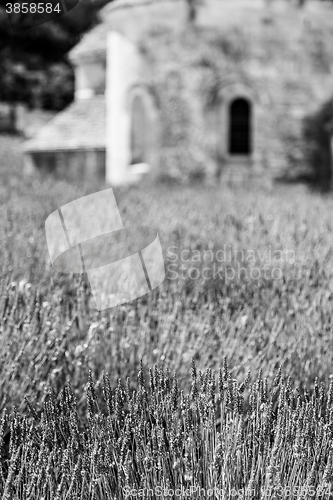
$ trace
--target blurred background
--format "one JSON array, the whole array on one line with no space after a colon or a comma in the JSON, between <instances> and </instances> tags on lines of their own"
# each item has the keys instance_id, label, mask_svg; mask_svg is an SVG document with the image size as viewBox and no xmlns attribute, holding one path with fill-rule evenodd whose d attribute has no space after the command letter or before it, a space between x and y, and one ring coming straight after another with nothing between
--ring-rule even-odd
<instances>
[{"instance_id":1,"label":"blurred background","mask_svg":"<svg viewBox=\"0 0 333 500\"><path fill-rule=\"evenodd\" d=\"M135 378L141 359L148 365L163 363L179 373L181 384L186 385L191 357L203 368L219 366L224 355L229 357L233 377L261 367L265 375L271 378L280 364L299 386L308 386L318 377L325 380L330 374L332 357L331 312L333 285L331 194L331 122L333 118L333 2L316 0L301 2L288 0L183 2L187 16L178 32L156 25L138 42L150 69L146 71L164 120L159 176L115 188L115 194L124 225L151 225L159 231L166 263L167 280L152 294L100 314L93 307L89 285L84 277L54 274L47 251L44 226L46 217L62 204L106 187L105 176L87 176L69 162L67 170L38 171L26 177L23 168L23 144L61 111L86 102L97 102L96 97L76 99L76 68L67 55L76 46L90 52L88 33L100 34L99 26L107 26L111 3L82 1L67 14L35 28L12 33L2 0L0 10L0 141L1 327L1 374L3 395L0 406L25 407L24 394L42 402L47 380L60 389L69 378L78 394L91 368L99 384L104 368L115 382L119 376ZM231 79L248 82L255 90L254 102L260 119L257 131L258 169L254 177L234 178L223 175L238 169L234 161L226 166L226 159L215 146L220 144L215 111L225 102L218 91ZM293 251L293 261L262 258L275 251ZM234 251L228 262L219 262L216 253L226 245ZM239 262L233 258L237 249L253 252L254 257ZM225 270L236 268L240 263L246 270L230 280ZM87 121L89 131L99 130L97 121ZM209 262L203 260L203 251L214 252ZM71 138L82 139L74 127ZM27 22L18 15L16 23ZM249 275L252 267L260 271ZM77 115L77 125L84 121ZM137 24L133 17L130 29Z\"/></svg>"}]
</instances>

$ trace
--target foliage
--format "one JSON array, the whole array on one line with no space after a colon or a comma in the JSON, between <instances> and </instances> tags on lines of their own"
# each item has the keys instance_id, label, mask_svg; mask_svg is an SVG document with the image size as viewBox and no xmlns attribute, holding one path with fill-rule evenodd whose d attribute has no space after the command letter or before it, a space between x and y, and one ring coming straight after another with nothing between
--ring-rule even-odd
<instances>
[{"instance_id":1,"label":"foliage","mask_svg":"<svg viewBox=\"0 0 333 500\"><path fill-rule=\"evenodd\" d=\"M15 32L13 32L6 13L6 0L0 0L0 100L15 102L24 102L32 106L39 106L49 109L60 109L69 103L73 98L74 89L73 84L73 71L68 62L66 54L80 39L85 32L97 23L97 14L99 9L106 4L108 0L82 0L67 14L39 26L29 29L29 14L19 15L12 21ZM52 86L53 76L57 81L57 87Z\"/></svg>"},{"instance_id":2,"label":"foliage","mask_svg":"<svg viewBox=\"0 0 333 500\"><path fill-rule=\"evenodd\" d=\"M206 159L202 151L202 145L195 129L196 123L194 119L193 106L191 106L191 100L193 103L193 96L187 89L181 75L177 72L172 72L166 75L160 75L160 81L157 87L160 114L163 118L161 130L161 147L158 166L159 180L168 182L185 183L189 180L198 180L204 178L207 170Z\"/></svg>"},{"instance_id":3,"label":"foliage","mask_svg":"<svg viewBox=\"0 0 333 500\"><path fill-rule=\"evenodd\" d=\"M306 147L306 154L308 162L312 170L312 174L315 182L323 186L329 187L332 176L332 163L333 161L331 147L331 136L333 128L333 99L330 99L322 105L322 106L317 112L307 116L304 122L304 127L303 131Z\"/></svg>"}]
</instances>

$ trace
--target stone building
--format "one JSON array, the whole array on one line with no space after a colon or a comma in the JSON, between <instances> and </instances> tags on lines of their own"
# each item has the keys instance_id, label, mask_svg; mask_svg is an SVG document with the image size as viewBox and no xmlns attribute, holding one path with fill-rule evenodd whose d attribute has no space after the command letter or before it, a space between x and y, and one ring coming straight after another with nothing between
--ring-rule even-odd
<instances>
[{"instance_id":1,"label":"stone building","mask_svg":"<svg viewBox=\"0 0 333 500\"><path fill-rule=\"evenodd\" d=\"M169 176L184 179L200 173L208 178L247 178L252 176L271 178L294 166L296 170L304 167L302 136L302 121L305 115L313 111L333 93L332 58L333 9L331 4L309 0L302 10L290 0L203 0L198 8L195 26L189 27L186 0L116 0L102 9L100 24L87 33L69 55L75 69L75 99L69 107L61 112L24 146L26 172L42 169L73 178L103 178L113 186L138 180L144 175Z\"/></svg>"}]
</instances>

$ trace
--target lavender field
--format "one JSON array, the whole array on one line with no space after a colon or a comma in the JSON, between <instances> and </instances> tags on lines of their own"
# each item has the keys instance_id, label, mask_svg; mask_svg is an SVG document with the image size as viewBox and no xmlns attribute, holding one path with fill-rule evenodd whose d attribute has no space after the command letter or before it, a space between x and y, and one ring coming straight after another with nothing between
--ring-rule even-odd
<instances>
[{"instance_id":1,"label":"lavender field","mask_svg":"<svg viewBox=\"0 0 333 500\"><path fill-rule=\"evenodd\" d=\"M23 178L19 139L3 135L0 139L0 239L1 243L0 354L1 463L0 490L5 499L154 498L323 498L332 498L333 436L332 302L333 298L332 197L311 193L301 186L243 187L160 184L144 184L114 190L124 225L145 224L157 228L165 257L166 281L152 293L130 303L100 312L96 311L87 278L80 275L54 274L48 256L44 228L45 218L61 204L107 187L103 185L74 185L49 177Z\"/></svg>"}]
</instances>

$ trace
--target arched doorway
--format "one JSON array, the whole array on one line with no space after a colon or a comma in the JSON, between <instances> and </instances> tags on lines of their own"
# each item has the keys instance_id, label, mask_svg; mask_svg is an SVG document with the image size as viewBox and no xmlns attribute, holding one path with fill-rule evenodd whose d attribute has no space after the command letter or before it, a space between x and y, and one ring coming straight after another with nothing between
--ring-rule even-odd
<instances>
[{"instance_id":1,"label":"arched doorway","mask_svg":"<svg viewBox=\"0 0 333 500\"><path fill-rule=\"evenodd\" d=\"M131 116L131 159L130 164L132 165L146 162L147 132L147 120L145 108L145 104L141 95L136 95L133 99L132 103Z\"/></svg>"},{"instance_id":2,"label":"arched doorway","mask_svg":"<svg viewBox=\"0 0 333 500\"><path fill-rule=\"evenodd\" d=\"M252 151L251 138L251 104L246 98L237 98L231 102L229 110L229 155L250 155Z\"/></svg>"}]
</instances>

